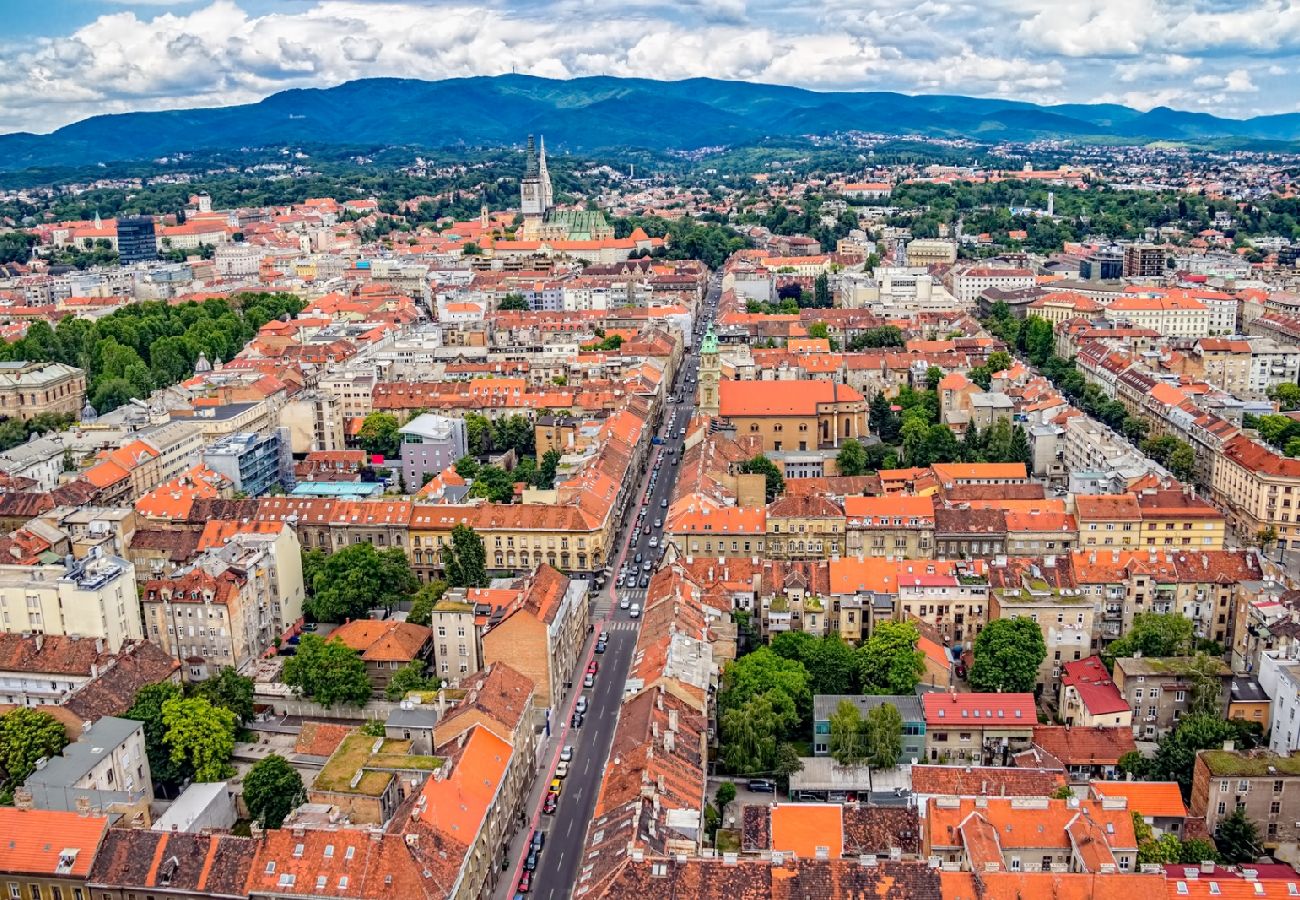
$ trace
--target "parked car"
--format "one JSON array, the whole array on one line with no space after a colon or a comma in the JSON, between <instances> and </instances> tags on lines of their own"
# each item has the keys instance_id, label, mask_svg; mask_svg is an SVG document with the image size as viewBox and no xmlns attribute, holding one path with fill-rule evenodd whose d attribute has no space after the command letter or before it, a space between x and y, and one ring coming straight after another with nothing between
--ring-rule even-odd
<instances>
[{"instance_id":1,"label":"parked car","mask_svg":"<svg viewBox=\"0 0 1300 900\"><path fill-rule=\"evenodd\" d=\"M524 871L521 876L517 886L518 893L528 893L531 889L532 873L528 871Z\"/></svg>"},{"instance_id":2,"label":"parked car","mask_svg":"<svg viewBox=\"0 0 1300 900\"><path fill-rule=\"evenodd\" d=\"M544 846L546 833L539 829L534 831L531 838L530 845L534 851L540 852Z\"/></svg>"},{"instance_id":3,"label":"parked car","mask_svg":"<svg viewBox=\"0 0 1300 900\"><path fill-rule=\"evenodd\" d=\"M767 779L750 779L747 784L748 789L754 792L771 793L775 793L775 783Z\"/></svg>"},{"instance_id":4,"label":"parked car","mask_svg":"<svg viewBox=\"0 0 1300 900\"><path fill-rule=\"evenodd\" d=\"M588 698L584 696L579 697L575 707L576 714L585 714L588 708Z\"/></svg>"},{"instance_id":5,"label":"parked car","mask_svg":"<svg viewBox=\"0 0 1300 900\"><path fill-rule=\"evenodd\" d=\"M607 631L602 630L599 635L598 641L602 643L607 643L609 638Z\"/></svg>"},{"instance_id":6,"label":"parked car","mask_svg":"<svg viewBox=\"0 0 1300 900\"><path fill-rule=\"evenodd\" d=\"M593 659L587 666L586 671L589 674L597 674L599 669L599 665L597 661Z\"/></svg>"},{"instance_id":7,"label":"parked car","mask_svg":"<svg viewBox=\"0 0 1300 900\"><path fill-rule=\"evenodd\" d=\"M557 796L553 794L548 794L545 799L543 806L543 814L549 815L553 815L556 811L558 804Z\"/></svg>"},{"instance_id":8,"label":"parked car","mask_svg":"<svg viewBox=\"0 0 1300 900\"><path fill-rule=\"evenodd\" d=\"M557 778L553 778L550 783L548 790L549 793L559 795L562 788L562 781Z\"/></svg>"},{"instance_id":9,"label":"parked car","mask_svg":"<svg viewBox=\"0 0 1300 900\"><path fill-rule=\"evenodd\" d=\"M562 779L567 777L569 773L569 762L561 762L556 765L555 776Z\"/></svg>"},{"instance_id":10,"label":"parked car","mask_svg":"<svg viewBox=\"0 0 1300 900\"><path fill-rule=\"evenodd\" d=\"M538 860L538 854L536 850L530 850L524 862L524 868L525 872L532 872L537 868Z\"/></svg>"},{"instance_id":11,"label":"parked car","mask_svg":"<svg viewBox=\"0 0 1300 900\"><path fill-rule=\"evenodd\" d=\"M584 689L588 689L594 687L595 681L594 676L588 673L584 675L583 685Z\"/></svg>"},{"instance_id":12,"label":"parked car","mask_svg":"<svg viewBox=\"0 0 1300 900\"><path fill-rule=\"evenodd\" d=\"M581 727L585 718L582 713L575 712L572 717L571 722L571 727L576 729Z\"/></svg>"},{"instance_id":13,"label":"parked car","mask_svg":"<svg viewBox=\"0 0 1300 900\"><path fill-rule=\"evenodd\" d=\"M568 762L572 760L574 752L574 749L572 745L565 745L562 749L560 756L560 760L564 762Z\"/></svg>"},{"instance_id":14,"label":"parked car","mask_svg":"<svg viewBox=\"0 0 1300 900\"><path fill-rule=\"evenodd\" d=\"M651 536L648 543L648 546L653 549L658 547L659 542L657 536ZM645 530L648 535L650 531L650 528L648 526Z\"/></svg>"},{"instance_id":15,"label":"parked car","mask_svg":"<svg viewBox=\"0 0 1300 900\"><path fill-rule=\"evenodd\" d=\"M597 642L595 646L595 653L599 654L603 654L606 650L607 646L606 642L602 640Z\"/></svg>"},{"instance_id":16,"label":"parked car","mask_svg":"<svg viewBox=\"0 0 1300 900\"><path fill-rule=\"evenodd\" d=\"M662 527L662 522L661 518L657 517L654 521L654 527L657 529Z\"/></svg>"}]
</instances>

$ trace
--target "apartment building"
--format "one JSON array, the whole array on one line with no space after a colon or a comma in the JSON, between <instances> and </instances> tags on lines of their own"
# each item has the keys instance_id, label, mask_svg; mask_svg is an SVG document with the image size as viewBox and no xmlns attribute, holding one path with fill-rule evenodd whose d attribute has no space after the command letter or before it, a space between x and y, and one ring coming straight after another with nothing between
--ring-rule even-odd
<instances>
[{"instance_id":1,"label":"apartment building","mask_svg":"<svg viewBox=\"0 0 1300 900\"><path fill-rule=\"evenodd\" d=\"M1300 839L1300 770L1300 757L1238 751L1225 744L1224 749L1199 751L1194 765L1190 806L1191 815L1205 818L1206 830L1212 835L1216 833L1221 821L1238 809L1244 809L1247 818L1255 824L1265 849L1293 858Z\"/></svg>"},{"instance_id":2,"label":"apartment building","mask_svg":"<svg viewBox=\"0 0 1300 900\"><path fill-rule=\"evenodd\" d=\"M1121 694L1098 656L1090 656L1083 659L1063 663L1057 702L1059 718L1067 725L1085 727L1117 727L1128 728L1132 726L1133 711L1125 697Z\"/></svg>"},{"instance_id":3,"label":"apartment building","mask_svg":"<svg viewBox=\"0 0 1300 900\"><path fill-rule=\"evenodd\" d=\"M40 414L61 415L77 418L81 416L86 397L85 371L60 363L17 361L2 361L0 365L0 416L26 421Z\"/></svg>"},{"instance_id":4,"label":"apartment building","mask_svg":"<svg viewBox=\"0 0 1300 900\"><path fill-rule=\"evenodd\" d=\"M846 512L834 501L820 495L785 495L769 504L766 511L766 555L770 558L796 559L807 558L825 558L844 555L846 543Z\"/></svg>"},{"instance_id":5,"label":"apartment building","mask_svg":"<svg viewBox=\"0 0 1300 900\"><path fill-rule=\"evenodd\" d=\"M1075 583L1069 557L1043 558L1013 558L996 562L988 567L989 591L989 620L1023 617L1034 621L1042 632L1047 652L1039 668L1037 679L1038 688L1055 695L1065 665L1089 657L1093 644L1095 607L1092 599L1084 595Z\"/></svg>"},{"instance_id":6,"label":"apartment building","mask_svg":"<svg viewBox=\"0 0 1300 900\"><path fill-rule=\"evenodd\" d=\"M1156 245L1131 244L1124 247L1123 276L1128 277L1155 278L1161 277L1165 274L1166 260L1167 255L1164 249Z\"/></svg>"},{"instance_id":7,"label":"apartment building","mask_svg":"<svg viewBox=\"0 0 1300 900\"><path fill-rule=\"evenodd\" d=\"M1115 686L1133 710L1132 730L1135 738L1150 741L1165 736L1190 709L1197 680L1195 676L1197 661L1194 657L1122 657L1115 660L1113 674ZM1218 659L1207 659L1206 663L1212 675L1217 672L1222 700L1222 707L1226 707L1231 670Z\"/></svg>"},{"instance_id":8,"label":"apartment building","mask_svg":"<svg viewBox=\"0 0 1300 900\"><path fill-rule=\"evenodd\" d=\"M855 706L864 718L871 710L887 704L898 710L903 720L901 761L925 760L925 715L920 700L914 695L899 696L881 695L827 695L817 694L814 700L813 752L815 756L825 756L830 754L831 719L842 702L848 702Z\"/></svg>"},{"instance_id":9,"label":"apartment building","mask_svg":"<svg viewBox=\"0 0 1300 900\"><path fill-rule=\"evenodd\" d=\"M988 620L989 584L983 565L977 561L966 564L942 560L906 560L898 562L894 568L896 596L894 617L906 621L914 620L924 626L923 630L952 647L973 646L975 638Z\"/></svg>"},{"instance_id":10,"label":"apartment building","mask_svg":"<svg viewBox=\"0 0 1300 900\"><path fill-rule=\"evenodd\" d=\"M134 567L128 560L109 555L97 554L83 559L68 559L55 563L32 565L0 565L0 628L3 632L77 636L103 639L109 652L117 653L125 642L145 637L136 596Z\"/></svg>"},{"instance_id":11,"label":"apartment building","mask_svg":"<svg viewBox=\"0 0 1300 900\"><path fill-rule=\"evenodd\" d=\"M1228 523L1238 538L1252 540L1261 532L1271 528L1276 533L1277 547L1283 550L1300 546L1300 461L1283 456L1270 448L1243 435L1237 435L1226 442L1212 470L1211 486L1213 499L1227 514Z\"/></svg>"},{"instance_id":12,"label":"apartment building","mask_svg":"<svg viewBox=\"0 0 1300 900\"><path fill-rule=\"evenodd\" d=\"M1140 542L1142 546L1163 548L1176 547L1184 551L1223 550L1225 546L1227 520L1217 508L1202 500L1189 490L1152 490L1139 493L1136 497L1142 521Z\"/></svg>"},{"instance_id":13,"label":"apartment building","mask_svg":"<svg viewBox=\"0 0 1300 900\"><path fill-rule=\"evenodd\" d=\"M77 811L59 811L34 809L29 795L21 788L15 792L14 806L0 808L0 834L5 835L4 848L0 855L0 880L7 882L7 896L13 900L49 900L60 897L66 900L91 900L86 881L99 849L109 831L110 817L91 814L88 807Z\"/></svg>"},{"instance_id":14,"label":"apartment building","mask_svg":"<svg viewBox=\"0 0 1300 900\"><path fill-rule=\"evenodd\" d=\"M1125 494L1074 495L1075 515L1078 526L1080 550L1096 548L1134 549L1142 545L1142 510L1135 495Z\"/></svg>"},{"instance_id":15,"label":"apartment building","mask_svg":"<svg viewBox=\"0 0 1300 900\"><path fill-rule=\"evenodd\" d=\"M85 638L51 634L0 633L0 703L22 706L59 705L75 691L96 676L116 658L108 651L102 638Z\"/></svg>"},{"instance_id":16,"label":"apartment building","mask_svg":"<svg viewBox=\"0 0 1300 900\"><path fill-rule=\"evenodd\" d=\"M923 855L952 864L961 870L982 873L1012 872L1095 873L1134 872L1137 868L1137 841L1131 816L1124 798L1107 798L1099 801L1074 799L1026 798L940 798L932 798L927 807Z\"/></svg>"},{"instance_id":17,"label":"apartment building","mask_svg":"<svg viewBox=\"0 0 1300 900\"><path fill-rule=\"evenodd\" d=\"M36 808L77 812L79 803L89 802L89 808L97 812L125 816L127 820L149 821L149 804L155 799L145 742L144 723L135 720L104 716L92 723L86 723L78 739L67 745L59 755L41 762L24 784Z\"/></svg>"},{"instance_id":18,"label":"apartment building","mask_svg":"<svg viewBox=\"0 0 1300 900\"><path fill-rule=\"evenodd\" d=\"M535 703L538 708L552 707L565 694L564 683L572 678L587 632L589 605L588 582L571 579L548 565L540 565L524 584L520 598L482 638L483 663L488 666L498 662L509 664L536 684Z\"/></svg>"},{"instance_id":19,"label":"apartment building","mask_svg":"<svg viewBox=\"0 0 1300 900\"><path fill-rule=\"evenodd\" d=\"M425 413L416 417L401 428L401 468L408 490L415 491L424 481L426 475L435 475L451 466L468 452L464 419Z\"/></svg>"},{"instance_id":20,"label":"apartment building","mask_svg":"<svg viewBox=\"0 0 1300 900\"><path fill-rule=\"evenodd\" d=\"M1018 291L1034 287L1036 282L1034 273L1028 269L1018 268L996 268L976 266L954 274L952 279L953 293L957 300L964 304L970 305L975 303L983 292L992 288L1008 291Z\"/></svg>"},{"instance_id":21,"label":"apartment building","mask_svg":"<svg viewBox=\"0 0 1300 900\"><path fill-rule=\"evenodd\" d=\"M1033 693L988 694L957 693L930 693L921 696L925 715L926 749L930 762L965 763L969 765L1008 765L1012 753L1029 748L1037 720L1037 714Z\"/></svg>"},{"instance_id":22,"label":"apartment building","mask_svg":"<svg viewBox=\"0 0 1300 900\"><path fill-rule=\"evenodd\" d=\"M933 496L916 496L907 495L887 497L851 496L844 498L844 510L846 518L846 553L850 556L890 557L913 559L929 558L934 553L935 505Z\"/></svg>"},{"instance_id":23,"label":"apartment building","mask_svg":"<svg viewBox=\"0 0 1300 900\"><path fill-rule=\"evenodd\" d=\"M228 479L237 491L250 496L259 496L275 488L291 490L294 485L294 479L290 441L287 429L279 428L269 433L257 433L243 432L229 435L210 445L203 452L203 464Z\"/></svg>"}]
</instances>

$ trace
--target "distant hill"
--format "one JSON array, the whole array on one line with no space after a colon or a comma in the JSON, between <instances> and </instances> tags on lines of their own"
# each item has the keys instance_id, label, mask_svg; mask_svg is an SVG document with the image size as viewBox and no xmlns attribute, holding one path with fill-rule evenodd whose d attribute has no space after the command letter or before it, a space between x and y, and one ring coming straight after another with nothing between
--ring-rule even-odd
<instances>
[{"instance_id":1,"label":"distant hill","mask_svg":"<svg viewBox=\"0 0 1300 900\"><path fill-rule=\"evenodd\" d=\"M953 96L913 96L883 92L817 92L784 86L703 79L664 81L600 77L560 80L510 75L434 81L368 78L331 88L287 90L250 105L92 117L43 136L23 133L0 136L0 170L146 159L178 152L311 144L357 147L393 145L431 148L519 144L527 133L544 133L550 146L589 151L621 147L667 150L741 144L764 138L851 130L968 138L987 141L1051 138L1098 139L1134 143L1156 140L1231 143L1300 141L1300 113L1235 120L1163 108L1142 112L1113 104L1041 106L1029 103Z\"/></svg>"}]
</instances>

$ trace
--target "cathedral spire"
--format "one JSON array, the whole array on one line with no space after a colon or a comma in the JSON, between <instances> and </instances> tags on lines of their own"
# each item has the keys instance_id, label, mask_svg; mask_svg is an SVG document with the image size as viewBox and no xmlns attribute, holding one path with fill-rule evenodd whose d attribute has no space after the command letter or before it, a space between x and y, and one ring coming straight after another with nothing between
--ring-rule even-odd
<instances>
[{"instance_id":1,"label":"cathedral spire","mask_svg":"<svg viewBox=\"0 0 1300 900\"><path fill-rule=\"evenodd\" d=\"M552 187L547 166L544 136L540 138L540 150L538 168L538 174L541 184L542 211L550 210L554 205Z\"/></svg>"},{"instance_id":2,"label":"cathedral spire","mask_svg":"<svg viewBox=\"0 0 1300 900\"><path fill-rule=\"evenodd\" d=\"M539 166L538 157L533 135L529 134L527 139L525 169L524 177L536 177L539 173Z\"/></svg>"}]
</instances>

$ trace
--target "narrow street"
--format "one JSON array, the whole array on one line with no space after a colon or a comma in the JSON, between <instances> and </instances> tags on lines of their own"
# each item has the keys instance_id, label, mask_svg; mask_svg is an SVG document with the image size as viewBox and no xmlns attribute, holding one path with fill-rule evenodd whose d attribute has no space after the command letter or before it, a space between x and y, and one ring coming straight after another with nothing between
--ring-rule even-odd
<instances>
[{"instance_id":1,"label":"narrow street","mask_svg":"<svg viewBox=\"0 0 1300 900\"><path fill-rule=\"evenodd\" d=\"M667 404L658 438L638 490L642 502L630 504L620 531L621 548L611 567L611 584L592 600L593 631L572 680L580 686L588 664L594 660L599 667L593 688L574 691L551 717L552 738L543 744L544 762L530 795L527 813L530 822L513 841L507 866L510 877L499 882L497 898L516 897L532 833L539 829L547 834L527 896L553 900L569 897L577 878L586 832L593 815L613 737L628 671L638 638L640 619L631 617L645 602L646 584L662 553L663 524L679 469L684 429L694 412L700 336L715 314L721 286L715 277L697 317L701 325L687 351L671 393L681 402ZM565 745L574 748L554 814L542 813L548 788ZM573 712L581 696L589 705L581 727L573 727ZM595 654L595 642L603 632L609 636L604 654Z\"/></svg>"}]
</instances>

